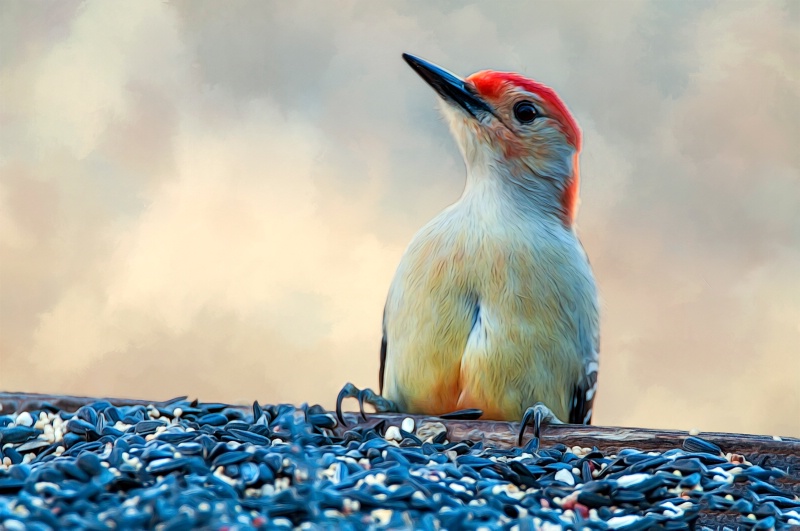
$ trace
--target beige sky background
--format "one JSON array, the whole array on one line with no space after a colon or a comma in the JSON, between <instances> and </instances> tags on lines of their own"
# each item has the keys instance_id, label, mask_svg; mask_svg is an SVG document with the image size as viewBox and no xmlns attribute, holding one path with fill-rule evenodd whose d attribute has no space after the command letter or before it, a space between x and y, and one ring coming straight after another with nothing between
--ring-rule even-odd
<instances>
[{"instance_id":1,"label":"beige sky background","mask_svg":"<svg viewBox=\"0 0 800 531\"><path fill-rule=\"evenodd\" d=\"M559 90L583 128L581 235L600 284L603 314L600 387L595 410L595 424L800 435L800 2L671 2L486 3L435 2L5 2L0 3L0 390L161 398L186 394L208 400L317 402L330 406L344 382L376 387L381 313L389 283L402 252L415 230L461 194L465 170L429 87L400 59L403 51L418 54L463 75L485 68L520 71Z\"/></svg>"}]
</instances>

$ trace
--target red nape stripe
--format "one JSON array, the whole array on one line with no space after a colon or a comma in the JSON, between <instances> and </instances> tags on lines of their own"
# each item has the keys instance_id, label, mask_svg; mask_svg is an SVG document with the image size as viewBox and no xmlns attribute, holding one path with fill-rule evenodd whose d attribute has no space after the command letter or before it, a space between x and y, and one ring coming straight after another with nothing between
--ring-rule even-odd
<instances>
[{"instance_id":1,"label":"red nape stripe","mask_svg":"<svg viewBox=\"0 0 800 531\"><path fill-rule=\"evenodd\" d=\"M516 87L531 93L535 94L543 100L551 113L555 113L565 129L564 133L572 146L580 151L581 145L581 131L576 121L564 103L553 89L543 84L512 72L501 72L486 70L473 74L467 78L475 87L480 96L492 103L497 103L508 86Z\"/></svg>"},{"instance_id":2,"label":"red nape stripe","mask_svg":"<svg viewBox=\"0 0 800 531\"><path fill-rule=\"evenodd\" d=\"M579 196L580 175L578 155L576 153L573 158L573 173L563 193L561 202L564 215L564 222L567 227L571 227L573 224L577 215Z\"/></svg>"}]
</instances>

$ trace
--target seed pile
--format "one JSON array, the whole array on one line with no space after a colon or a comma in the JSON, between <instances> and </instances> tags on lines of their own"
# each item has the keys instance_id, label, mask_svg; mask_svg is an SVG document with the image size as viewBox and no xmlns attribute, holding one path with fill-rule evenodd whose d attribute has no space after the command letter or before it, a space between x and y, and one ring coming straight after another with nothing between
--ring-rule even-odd
<instances>
[{"instance_id":1,"label":"seed pile","mask_svg":"<svg viewBox=\"0 0 800 531\"><path fill-rule=\"evenodd\" d=\"M736 512L744 528L767 529L800 526L800 499L781 489L775 480L786 473L750 464L741 455L722 454L716 446L697 437L688 438L683 448L660 453L625 450L616 455L605 455L596 449L560 446L540 449L534 439L526 447L502 450L468 442L447 442L444 426L432 419L418 425L409 417L399 426L354 427L340 437L334 436L335 417L320 407L253 406L251 413L222 404L176 401L167 405L118 407L99 401L70 414L52 407L0 417L0 528L11 531L74 528L99 529L185 529L195 527L218 529L473 529L687 529L693 526L701 510Z\"/></svg>"}]
</instances>

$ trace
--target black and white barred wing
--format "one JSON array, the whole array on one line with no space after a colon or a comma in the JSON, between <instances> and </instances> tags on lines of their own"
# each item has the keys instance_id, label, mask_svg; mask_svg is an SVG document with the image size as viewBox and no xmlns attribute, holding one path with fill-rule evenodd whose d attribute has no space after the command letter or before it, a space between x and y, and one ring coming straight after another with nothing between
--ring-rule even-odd
<instances>
[{"instance_id":1,"label":"black and white barred wing","mask_svg":"<svg viewBox=\"0 0 800 531\"><path fill-rule=\"evenodd\" d=\"M569 423L574 424L591 424L592 412L593 404L597 388L598 373L599 365L599 357L595 349L587 359L584 368L584 374L574 389L569 418Z\"/></svg>"}]
</instances>

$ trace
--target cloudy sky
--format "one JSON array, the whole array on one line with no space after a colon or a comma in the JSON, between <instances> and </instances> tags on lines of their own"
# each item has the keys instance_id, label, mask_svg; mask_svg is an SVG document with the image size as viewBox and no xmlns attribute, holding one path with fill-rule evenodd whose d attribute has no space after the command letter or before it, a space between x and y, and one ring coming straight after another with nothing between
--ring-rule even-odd
<instances>
[{"instance_id":1,"label":"cloudy sky","mask_svg":"<svg viewBox=\"0 0 800 531\"><path fill-rule=\"evenodd\" d=\"M557 89L585 131L579 232L592 261L602 294L601 382L595 410L595 424L800 435L800 46L800 2L576 2L560 3L360 2L3 2L0 6L0 390L164 399L186 394L208 400L317 402L330 406L344 382L376 387L381 313L387 289L405 245L420 226L461 195L464 167L430 90L399 56L411 51L464 75L485 68L520 71Z\"/></svg>"}]
</instances>

